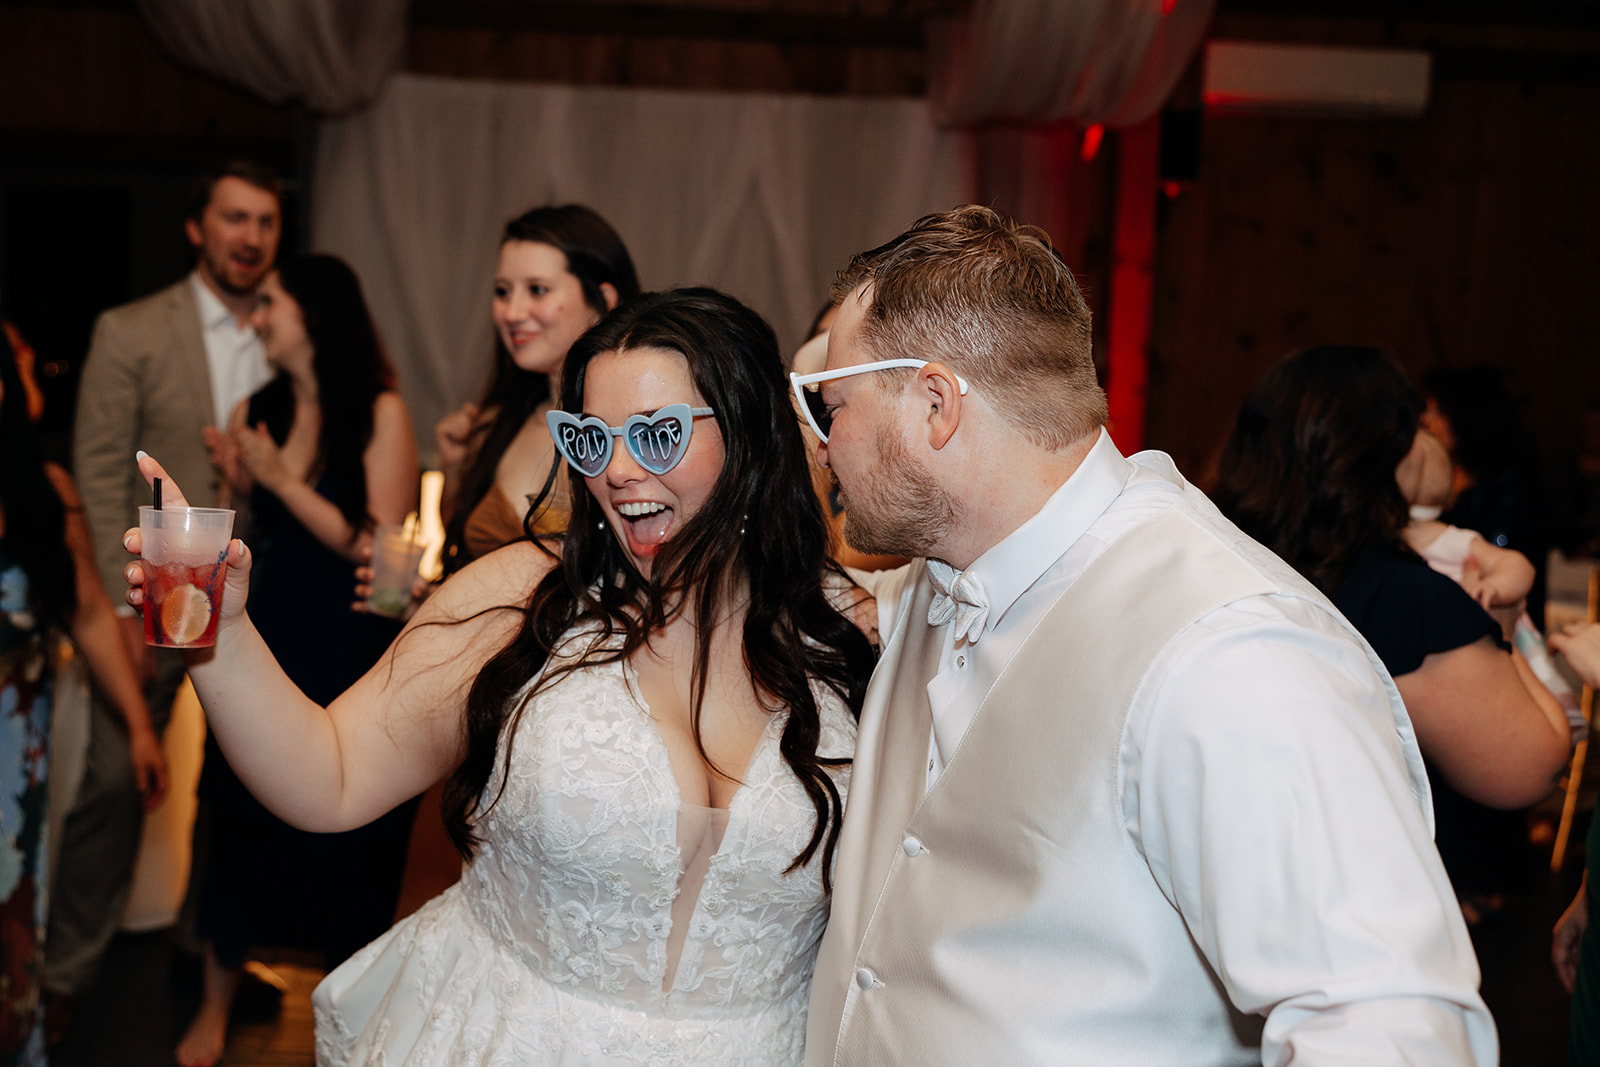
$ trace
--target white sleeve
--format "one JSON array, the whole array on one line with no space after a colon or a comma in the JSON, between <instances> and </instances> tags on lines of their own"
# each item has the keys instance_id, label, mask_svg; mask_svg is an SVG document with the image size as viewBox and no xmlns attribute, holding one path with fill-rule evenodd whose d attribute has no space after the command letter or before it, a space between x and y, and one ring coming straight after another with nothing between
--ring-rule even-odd
<instances>
[{"instance_id":1,"label":"white sleeve","mask_svg":"<svg viewBox=\"0 0 1600 1067\"><path fill-rule=\"evenodd\" d=\"M1477 991L1479 974L1473 948L1408 775L1405 753L1384 684L1361 645L1328 614L1301 600L1257 597L1214 613L1165 649L1133 702L1124 736L1122 800L1130 834L1238 1010L1264 1015L1263 1064L1495 1064L1499 1055L1493 1022Z\"/></svg>"}]
</instances>

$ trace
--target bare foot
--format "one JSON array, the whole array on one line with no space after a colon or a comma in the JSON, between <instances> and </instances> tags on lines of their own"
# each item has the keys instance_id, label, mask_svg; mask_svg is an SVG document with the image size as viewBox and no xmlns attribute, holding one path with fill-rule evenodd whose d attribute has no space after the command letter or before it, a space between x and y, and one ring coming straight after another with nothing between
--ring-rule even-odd
<instances>
[{"instance_id":1,"label":"bare foot","mask_svg":"<svg viewBox=\"0 0 1600 1067\"><path fill-rule=\"evenodd\" d=\"M224 1050L228 1017L226 1008L220 1012L203 1005L176 1048L174 1061L181 1067L211 1067L220 1062Z\"/></svg>"}]
</instances>

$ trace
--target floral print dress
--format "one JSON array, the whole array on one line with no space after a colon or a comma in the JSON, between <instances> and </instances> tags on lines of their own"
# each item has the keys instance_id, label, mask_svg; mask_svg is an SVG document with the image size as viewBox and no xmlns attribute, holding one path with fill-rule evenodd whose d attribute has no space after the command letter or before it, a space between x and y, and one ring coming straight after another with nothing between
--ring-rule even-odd
<instances>
[{"instance_id":1,"label":"floral print dress","mask_svg":"<svg viewBox=\"0 0 1600 1067\"><path fill-rule=\"evenodd\" d=\"M0 1067L32 1067L44 1064L43 1027L39 1024L45 908L48 895L46 856L47 743L51 706L51 679L44 630L34 614L26 573L10 559L0 539Z\"/></svg>"}]
</instances>

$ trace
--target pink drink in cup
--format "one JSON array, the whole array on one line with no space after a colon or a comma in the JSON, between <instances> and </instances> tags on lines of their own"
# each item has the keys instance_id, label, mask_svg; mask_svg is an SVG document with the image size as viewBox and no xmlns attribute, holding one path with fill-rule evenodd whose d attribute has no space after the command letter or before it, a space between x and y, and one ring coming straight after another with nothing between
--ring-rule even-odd
<instances>
[{"instance_id":1,"label":"pink drink in cup","mask_svg":"<svg viewBox=\"0 0 1600 1067\"><path fill-rule=\"evenodd\" d=\"M139 508L144 578L144 623L146 644L176 648L211 647L215 642L234 513L228 509L144 506Z\"/></svg>"}]
</instances>

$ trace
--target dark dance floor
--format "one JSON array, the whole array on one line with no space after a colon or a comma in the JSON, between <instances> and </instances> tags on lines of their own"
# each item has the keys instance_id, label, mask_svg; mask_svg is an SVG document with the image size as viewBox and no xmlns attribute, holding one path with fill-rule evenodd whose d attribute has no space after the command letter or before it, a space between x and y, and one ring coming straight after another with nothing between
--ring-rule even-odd
<instances>
[{"instance_id":1,"label":"dark dance floor","mask_svg":"<svg viewBox=\"0 0 1600 1067\"><path fill-rule=\"evenodd\" d=\"M77 1006L69 1036L49 1054L49 1067L172 1067L177 1042L199 1002L200 972L198 960L176 951L166 930L152 933L122 933L113 940L96 987ZM224 1064L228 1067L305 1067L314 1063L312 1015L309 997L322 972L308 967L274 963L268 972L288 987L283 993L247 974L235 1005Z\"/></svg>"},{"instance_id":2,"label":"dark dance floor","mask_svg":"<svg viewBox=\"0 0 1600 1067\"><path fill-rule=\"evenodd\" d=\"M1559 876L1548 872L1548 849L1528 852L1524 883L1508 896L1504 910L1482 921L1473 931L1484 976L1483 992L1500 1028L1504 1067L1558 1067L1566 1062L1567 999L1549 964L1550 928L1574 892L1581 873L1584 819L1580 819L1565 870ZM51 1055L51 1067L171 1067L173 1048L198 1000L198 967L173 951L167 933L121 934L112 944L98 987L79 1004L72 1033ZM309 995L321 973L306 967L273 966L290 987L280 1000L259 984L247 985L236 1008L225 1064L229 1067L304 1067L314 1062Z\"/></svg>"}]
</instances>

